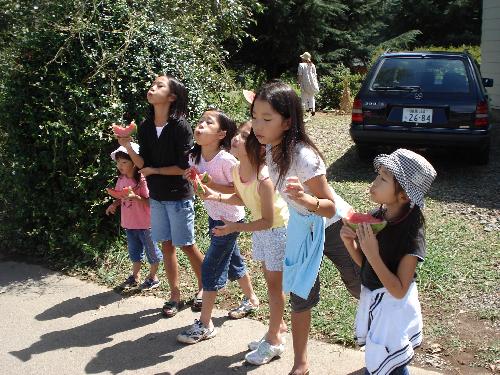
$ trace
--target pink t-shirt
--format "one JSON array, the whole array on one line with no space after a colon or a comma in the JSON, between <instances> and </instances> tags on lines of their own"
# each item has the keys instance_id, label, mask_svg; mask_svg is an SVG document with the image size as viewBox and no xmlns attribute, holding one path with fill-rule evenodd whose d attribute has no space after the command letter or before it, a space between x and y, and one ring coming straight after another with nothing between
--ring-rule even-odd
<instances>
[{"instance_id":1,"label":"pink t-shirt","mask_svg":"<svg viewBox=\"0 0 500 375\"><path fill-rule=\"evenodd\" d=\"M202 173L207 172L215 183L223 185L233 185L233 180L231 168L238 163L236 158L225 150L221 150L212 160L208 161L204 160L203 156L200 157L200 162L197 166L191 158L190 163L191 166L195 165L201 174ZM244 207L231 205L214 201L204 201L204 205L209 216L214 220L220 220L223 218L229 221L234 222L242 220L245 215Z\"/></svg>"},{"instance_id":2,"label":"pink t-shirt","mask_svg":"<svg viewBox=\"0 0 500 375\"><path fill-rule=\"evenodd\" d=\"M150 209L149 205L139 201L122 199L121 202L121 226L126 229L147 229L151 228ZM133 178L129 178L121 174L117 181L115 189L120 190L126 187L131 186L133 189L134 193L144 198L149 198L149 191L144 176L141 175L141 179L138 185Z\"/></svg>"}]
</instances>

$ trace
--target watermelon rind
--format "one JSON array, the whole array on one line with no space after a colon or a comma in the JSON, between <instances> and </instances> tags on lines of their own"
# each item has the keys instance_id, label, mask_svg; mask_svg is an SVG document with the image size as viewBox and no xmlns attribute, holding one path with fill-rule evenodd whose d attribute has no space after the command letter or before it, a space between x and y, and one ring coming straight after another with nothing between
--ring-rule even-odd
<instances>
[{"instance_id":1,"label":"watermelon rind","mask_svg":"<svg viewBox=\"0 0 500 375\"><path fill-rule=\"evenodd\" d=\"M379 223L371 223L370 225L374 234L376 234L386 227L387 223L387 221L383 221ZM355 231L357 229L358 225L359 224L355 223L346 222L346 223L349 227Z\"/></svg>"},{"instance_id":2,"label":"watermelon rind","mask_svg":"<svg viewBox=\"0 0 500 375\"><path fill-rule=\"evenodd\" d=\"M201 175L201 179L200 177L202 183L207 184L209 181L209 176L207 172L205 172Z\"/></svg>"}]
</instances>

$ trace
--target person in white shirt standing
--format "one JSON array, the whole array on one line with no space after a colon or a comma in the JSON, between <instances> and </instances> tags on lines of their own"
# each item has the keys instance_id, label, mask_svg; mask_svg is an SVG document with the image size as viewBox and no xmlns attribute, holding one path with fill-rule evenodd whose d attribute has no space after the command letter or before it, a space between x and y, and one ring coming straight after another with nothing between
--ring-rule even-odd
<instances>
[{"instance_id":1,"label":"person in white shirt standing","mask_svg":"<svg viewBox=\"0 0 500 375\"><path fill-rule=\"evenodd\" d=\"M316 71L315 65L311 62L311 55L309 52L305 52L300 56L303 61L299 64L298 71L298 82L300 86L301 90L301 98L303 107L306 112L311 112L311 116L315 116L315 100L314 95L319 92L319 88Z\"/></svg>"}]
</instances>

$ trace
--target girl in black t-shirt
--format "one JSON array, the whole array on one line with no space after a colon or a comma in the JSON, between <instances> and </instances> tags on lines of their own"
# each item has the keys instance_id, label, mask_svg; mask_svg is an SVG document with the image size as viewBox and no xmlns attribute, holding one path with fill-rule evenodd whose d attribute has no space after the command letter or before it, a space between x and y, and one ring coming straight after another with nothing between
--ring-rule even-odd
<instances>
[{"instance_id":1,"label":"girl in black t-shirt","mask_svg":"<svg viewBox=\"0 0 500 375\"><path fill-rule=\"evenodd\" d=\"M118 143L127 149L128 154L141 173L146 177L150 198L152 238L154 242L161 242L164 264L170 290L170 296L163 306L162 311L166 317L173 317L183 305L180 288L179 269L175 247L180 247L188 259L198 282L198 290L193 299L192 309L201 311L202 297L201 268L203 257L195 242L194 229L195 214L193 190L190 184L183 177L185 170L189 168L188 153L193 144L193 136L191 127L187 120L187 90L182 82L171 76L157 76L147 92L147 100L150 106L150 115L139 125L137 137L140 148L138 154L132 149L129 137L118 137Z\"/></svg>"},{"instance_id":2,"label":"girl in black t-shirt","mask_svg":"<svg viewBox=\"0 0 500 375\"><path fill-rule=\"evenodd\" d=\"M424 197L436 175L434 168L425 158L409 150L399 149L389 155L380 155L374 159L374 166L378 174L370 188L371 200L381 205L372 215L388 221L387 226L375 236L369 224L363 223L358 225L356 232L344 224L340 233L343 241L354 261L361 266L361 293L356 319L356 338L359 345L366 345L365 352L366 374L408 374L407 365L413 357L413 349L422 343L422 317L415 280L416 263L423 261L425 254L424 221L422 210L424 206Z\"/></svg>"}]
</instances>

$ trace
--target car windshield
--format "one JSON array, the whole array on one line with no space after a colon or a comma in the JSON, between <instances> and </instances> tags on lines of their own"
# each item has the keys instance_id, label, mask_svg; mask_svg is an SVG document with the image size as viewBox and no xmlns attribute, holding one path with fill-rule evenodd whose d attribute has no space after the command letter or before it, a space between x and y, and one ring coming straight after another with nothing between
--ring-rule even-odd
<instances>
[{"instance_id":1,"label":"car windshield","mask_svg":"<svg viewBox=\"0 0 500 375\"><path fill-rule=\"evenodd\" d=\"M380 67L370 86L372 90L401 90L418 89L424 92L469 93L470 87L465 65L462 59L438 58L400 58L392 57L383 59Z\"/></svg>"}]
</instances>

